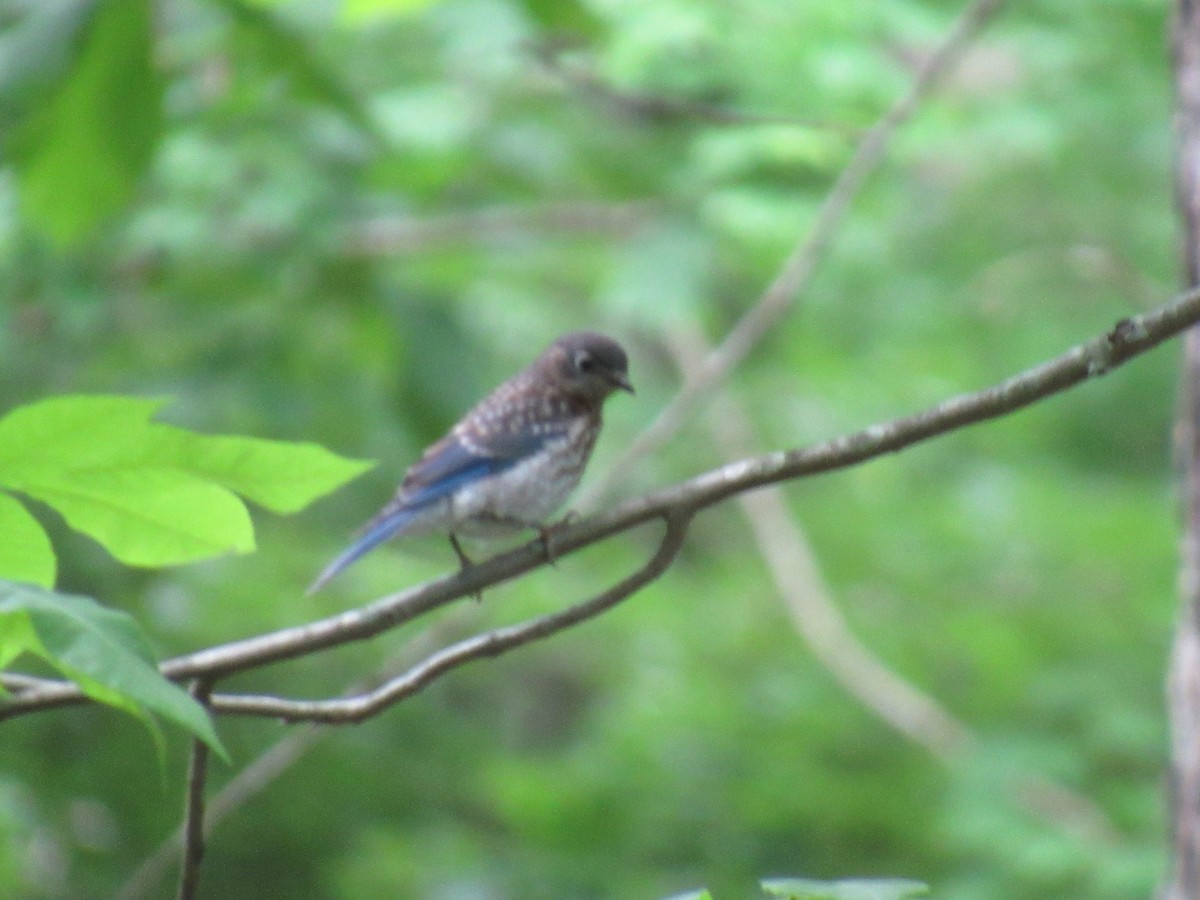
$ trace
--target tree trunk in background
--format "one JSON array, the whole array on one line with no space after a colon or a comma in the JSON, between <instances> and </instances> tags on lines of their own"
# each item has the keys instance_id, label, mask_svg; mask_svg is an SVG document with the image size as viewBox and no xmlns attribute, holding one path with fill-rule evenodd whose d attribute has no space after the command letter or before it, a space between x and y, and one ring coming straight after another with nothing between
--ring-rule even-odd
<instances>
[{"instance_id":1,"label":"tree trunk in background","mask_svg":"<svg viewBox=\"0 0 1200 900\"><path fill-rule=\"evenodd\" d=\"M1200 331L1192 329L1185 338L1181 394L1177 417L1176 438L1180 470L1183 520L1181 603L1168 680L1168 698L1171 735L1171 825L1173 860L1169 880L1162 895L1168 900L1193 900L1200 897ZM1188 287L1200 284L1200 0L1177 0L1174 34L1177 146L1177 200L1182 223L1184 273Z\"/></svg>"}]
</instances>

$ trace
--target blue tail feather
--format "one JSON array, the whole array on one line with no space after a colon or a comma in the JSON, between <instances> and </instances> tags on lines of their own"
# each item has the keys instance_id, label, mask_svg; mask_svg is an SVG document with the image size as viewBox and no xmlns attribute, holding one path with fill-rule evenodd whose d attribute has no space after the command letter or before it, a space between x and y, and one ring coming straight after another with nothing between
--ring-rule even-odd
<instances>
[{"instance_id":1,"label":"blue tail feather","mask_svg":"<svg viewBox=\"0 0 1200 900\"><path fill-rule=\"evenodd\" d=\"M414 517L419 510L404 508L384 517L330 563L307 590L306 594L310 595L321 589L327 583L371 550L398 534Z\"/></svg>"}]
</instances>

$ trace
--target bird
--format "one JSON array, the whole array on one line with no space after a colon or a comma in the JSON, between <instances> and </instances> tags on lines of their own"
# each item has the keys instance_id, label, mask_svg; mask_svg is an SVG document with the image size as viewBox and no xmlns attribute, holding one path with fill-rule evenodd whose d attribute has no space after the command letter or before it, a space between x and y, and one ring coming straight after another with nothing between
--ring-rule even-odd
<instances>
[{"instance_id":1,"label":"bird","mask_svg":"<svg viewBox=\"0 0 1200 900\"><path fill-rule=\"evenodd\" d=\"M610 337L591 331L577 331L558 337L529 365L472 407L445 436L433 443L407 471L392 499L360 530L358 538L322 571L307 591L312 594L380 544L400 536L446 533L463 569L472 565L457 536L496 538L526 529L538 529L549 553L548 531L542 523L561 507L580 480L601 429L603 404L616 390L634 394L625 349Z\"/></svg>"}]
</instances>

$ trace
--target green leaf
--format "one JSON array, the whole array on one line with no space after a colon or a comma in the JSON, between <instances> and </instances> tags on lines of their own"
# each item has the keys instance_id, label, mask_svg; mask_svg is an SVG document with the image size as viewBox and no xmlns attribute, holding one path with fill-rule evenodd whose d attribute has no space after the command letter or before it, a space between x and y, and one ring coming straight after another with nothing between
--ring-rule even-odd
<instances>
[{"instance_id":1,"label":"green leaf","mask_svg":"<svg viewBox=\"0 0 1200 900\"><path fill-rule=\"evenodd\" d=\"M0 419L0 487L26 494L53 506L72 527L93 537L118 559L130 565L156 566L183 563L229 552L244 553L254 549L253 526L240 494L278 512L293 512L365 470L370 463L345 459L317 446L238 437L199 435L151 421L163 400L112 396L63 396L17 408ZM0 534L13 533L0 555L0 572L8 578L49 585L53 577L53 558L42 528L10 497L0 507Z\"/></svg>"},{"instance_id":2,"label":"green leaf","mask_svg":"<svg viewBox=\"0 0 1200 900\"><path fill-rule=\"evenodd\" d=\"M94 3L78 57L54 96L25 122L12 147L18 174L22 207L25 215L62 243L73 242L119 209L130 199L152 155L161 131L163 79L152 63L151 0Z\"/></svg>"},{"instance_id":3,"label":"green leaf","mask_svg":"<svg viewBox=\"0 0 1200 900\"><path fill-rule=\"evenodd\" d=\"M0 570L12 580L50 587L54 584L56 572L56 559L49 539L41 525L18 501L7 495L0 493Z\"/></svg>"},{"instance_id":4,"label":"green leaf","mask_svg":"<svg viewBox=\"0 0 1200 900\"><path fill-rule=\"evenodd\" d=\"M18 21L0 30L0 132L11 136L11 129L49 92L53 92L69 70L79 51L80 39L93 7L89 0L71 0L71 2L54 2L31 5Z\"/></svg>"},{"instance_id":5,"label":"green leaf","mask_svg":"<svg viewBox=\"0 0 1200 900\"><path fill-rule=\"evenodd\" d=\"M921 882L905 879L848 879L829 882L806 879L769 879L761 882L761 887L767 895L788 900L906 900L929 895L929 886Z\"/></svg>"},{"instance_id":6,"label":"green leaf","mask_svg":"<svg viewBox=\"0 0 1200 900\"><path fill-rule=\"evenodd\" d=\"M372 467L373 462L347 459L313 443L291 443L243 437L197 435L165 426L159 426L156 437L155 458L170 462L182 470L210 479L275 512L288 513L296 511Z\"/></svg>"},{"instance_id":7,"label":"green leaf","mask_svg":"<svg viewBox=\"0 0 1200 900\"><path fill-rule=\"evenodd\" d=\"M183 563L228 553L246 553L255 549L253 526L244 504L230 491L185 473L143 465L105 469L56 471L50 468L41 472L28 471L6 485L41 500L58 510L72 527L97 539L115 558L128 565L155 566Z\"/></svg>"},{"instance_id":8,"label":"green leaf","mask_svg":"<svg viewBox=\"0 0 1200 900\"><path fill-rule=\"evenodd\" d=\"M148 566L176 564L230 552L248 552L254 548L252 523L242 502L229 490L174 467L172 459L159 460L154 457L155 430L166 427L150 423L149 418L164 402L158 399L66 396L19 407L0 420L0 486L28 494L55 508L72 527L93 537L123 563Z\"/></svg>"},{"instance_id":9,"label":"green leaf","mask_svg":"<svg viewBox=\"0 0 1200 900\"><path fill-rule=\"evenodd\" d=\"M572 0L523 0L522 5L529 16L543 29L553 34L566 34L579 38L597 40L604 35L604 23L594 15L588 5Z\"/></svg>"},{"instance_id":10,"label":"green leaf","mask_svg":"<svg viewBox=\"0 0 1200 900\"><path fill-rule=\"evenodd\" d=\"M23 652L36 656L79 685L83 692L97 701L131 713L146 722L157 742L162 744L151 716L158 716L181 726L213 748L223 759L228 759L207 711L185 691L159 674L149 641L132 616L102 606L90 598L56 593L0 581L0 661L10 661Z\"/></svg>"},{"instance_id":11,"label":"green leaf","mask_svg":"<svg viewBox=\"0 0 1200 900\"><path fill-rule=\"evenodd\" d=\"M120 459L135 459L140 455L146 436L146 426L151 416L165 405L165 398L145 398L108 395L64 395L45 399L12 409L0 419L0 472L27 465L42 467L90 467L107 466Z\"/></svg>"},{"instance_id":12,"label":"green leaf","mask_svg":"<svg viewBox=\"0 0 1200 900\"><path fill-rule=\"evenodd\" d=\"M349 24L354 25L380 18L411 15L421 11L432 5L437 0L344 0L341 11L341 18Z\"/></svg>"}]
</instances>

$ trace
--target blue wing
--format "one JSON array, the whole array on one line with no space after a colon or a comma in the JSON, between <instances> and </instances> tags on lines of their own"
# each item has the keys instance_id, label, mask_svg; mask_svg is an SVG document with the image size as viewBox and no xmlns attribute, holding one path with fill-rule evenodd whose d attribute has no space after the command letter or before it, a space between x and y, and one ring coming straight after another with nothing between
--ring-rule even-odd
<instances>
[{"instance_id":1,"label":"blue wing","mask_svg":"<svg viewBox=\"0 0 1200 900\"><path fill-rule=\"evenodd\" d=\"M394 500L366 525L361 537L330 563L309 588L308 593L313 593L378 545L404 532L421 511L466 484L502 472L538 450L548 441L566 432L566 425L559 429L525 430L515 435L508 433L480 443L487 455L470 448L453 432L429 447L421 459L410 468Z\"/></svg>"},{"instance_id":2,"label":"blue wing","mask_svg":"<svg viewBox=\"0 0 1200 900\"><path fill-rule=\"evenodd\" d=\"M537 452L549 440L556 436L556 432L544 430L539 434L528 430L516 435L506 434L473 441L470 447L456 433L452 433L430 447L418 462L411 467L401 486L400 493L409 507L422 507L452 493L461 486L506 470L521 460Z\"/></svg>"}]
</instances>

